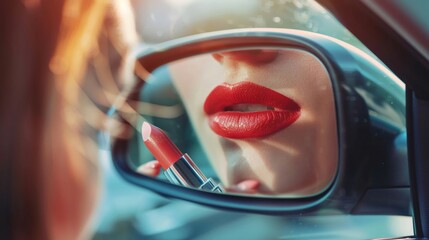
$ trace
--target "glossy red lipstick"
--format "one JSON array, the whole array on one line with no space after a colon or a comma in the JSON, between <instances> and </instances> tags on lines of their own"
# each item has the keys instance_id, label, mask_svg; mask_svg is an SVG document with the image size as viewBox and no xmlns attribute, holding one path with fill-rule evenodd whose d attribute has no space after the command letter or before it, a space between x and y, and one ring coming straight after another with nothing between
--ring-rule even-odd
<instances>
[{"instance_id":1,"label":"glossy red lipstick","mask_svg":"<svg viewBox=\"0 0 429 240\"><path fill-rule=\"evenodd\" d=\"M160 163L161 167L165 170L164 173L167 179L172 183L183 186L196 188L208 191L217 192L223 192L222 188L212 179L206 177L187 154L183 154L165 133L164 131L146 122L142 123L142 134L143 140L146 146L153 155Z\"/></svg>"},{"instance_id":2,"label":"glossy red lipstick","mask_svg":"<svg viewBox=\"0 0 429 240\"><path fill-rule=\"evenodd\" d=\"M289 126L295 122L300 117L300 106L293 100L273 90L257 84L248 81L244 81L233 84L224 83L214 88L207 98L204 105L204 110L209 117L209 125L214 132L222 137L239 139L265 137Z\"/></svg>"}]
</instances>

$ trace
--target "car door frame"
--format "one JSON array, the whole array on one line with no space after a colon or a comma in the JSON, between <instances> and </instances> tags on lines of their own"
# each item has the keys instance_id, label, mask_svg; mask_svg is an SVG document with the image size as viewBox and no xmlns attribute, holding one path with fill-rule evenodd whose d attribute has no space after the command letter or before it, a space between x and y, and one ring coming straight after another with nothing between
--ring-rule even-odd
<instances>
[{"instance_id":1,"label":"car door frame","mask_svg":"<svg viewBox=\"0 0 429 240\"><path fill-rule=\"evenodd\" d=\"M429 78L429 61L427 57L429 50L429 45L417 46L415 42L429 42L427 32L421 22L415 21L416 14L408 8L403 8L402 4L410 4L410 2L386 1L327 0L317 0L321 5L327 9L348 29L361 41L401 79L406 85L407 132L410 185L412 197L414 229L415 237L420 238L429 237L429 185L424 186L429 180L429 148L424 145L429 142L429 87ZM400 23L413 31L400 31Z\"/></svg>"}]
</instances>

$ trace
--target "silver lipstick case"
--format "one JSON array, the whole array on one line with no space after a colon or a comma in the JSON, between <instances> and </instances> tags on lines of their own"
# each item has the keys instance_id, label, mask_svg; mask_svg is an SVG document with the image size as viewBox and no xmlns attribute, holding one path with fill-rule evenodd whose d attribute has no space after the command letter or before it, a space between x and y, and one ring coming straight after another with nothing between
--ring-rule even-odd
<instances>
[{"instance_id":1,"label":"silver lipstick case","mask_svg":"<svg viewBox=\"0 0 429 240\"><path fill-rule=\"evenodd\" d=\"M165 169L164 174L169 181L174 184L188 187L195 188L207 191L222 193L223 191L222 187L211 178L207 178L195 164L189 156L185 153L182 157L166 170Z\"/></svg>"}]
</instances>

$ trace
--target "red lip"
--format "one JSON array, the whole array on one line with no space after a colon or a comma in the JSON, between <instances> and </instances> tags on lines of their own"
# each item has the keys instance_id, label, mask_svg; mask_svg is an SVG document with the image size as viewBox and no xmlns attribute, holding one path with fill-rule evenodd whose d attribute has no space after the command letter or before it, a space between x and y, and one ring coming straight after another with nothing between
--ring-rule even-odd
<instances>
[{"instance_id":1,"label":"red lip","mask_svg":"<svg viewBox=\"0 0 429 240\"><path fill-rule=\"evenodd\" d=\"M264 137L279 131L289 126L299 118L300 114L300 106L293 100L275 91L265 87L248 81L232 84L224 83L214 88L207 98L204 105L204 109L209 118L209 125L214 132L222 137L239 139ZM257 111L242 112L237 109L248 104L258 105ZM263 106L267 106L267 110L262 110Z\"/></svg>"}]
</instances>

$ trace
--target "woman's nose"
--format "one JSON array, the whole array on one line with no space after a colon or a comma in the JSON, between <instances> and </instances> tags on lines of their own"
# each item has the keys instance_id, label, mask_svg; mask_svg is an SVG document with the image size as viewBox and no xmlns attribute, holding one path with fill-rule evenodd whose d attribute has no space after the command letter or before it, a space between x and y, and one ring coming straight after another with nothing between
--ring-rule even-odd
<instances>
[{"instance_id":1,"label":"woman's nose","mask_svg":"<svg viewBox=\"0 0 429 240\"><path fill-rule=\"evenodd\" d=\"M266 50L244 50L232 51L216 53L212 54L213 58L215 58L218 62L222 64L226 62L227 61L232 61L243 62L254 65L265 64L272 62L276 59L278 55L278 51L276 50L268 50L264 49Z\"/></svg>"}]
</instances>

